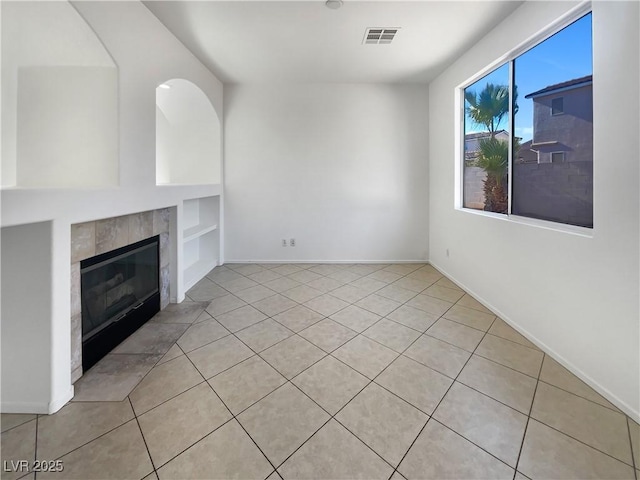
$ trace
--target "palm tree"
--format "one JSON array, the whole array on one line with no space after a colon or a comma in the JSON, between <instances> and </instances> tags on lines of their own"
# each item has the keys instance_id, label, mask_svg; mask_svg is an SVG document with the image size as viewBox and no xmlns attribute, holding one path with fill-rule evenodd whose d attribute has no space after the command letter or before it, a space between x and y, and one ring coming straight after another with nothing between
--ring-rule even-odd
<instances>
[{"instance_id":1,"label":"palm tree","mask_svg":"<svg viewBox=\"0 0 640 480\"><path fill-rule=\"evenodd\" d=\"M484 181L485 210L500 213L508 213L508 189L507 182L508 160L508 142L502 141L495 137L497 129L505 115L509 114L509 86L488 83L477 95L474 91L465 91L465 98L467 104L466 110L469 116L475 123L485 126L490 134L489 138L480 139L479 148L480 152L476 164L484 169L487 175ZM517 92L514 85L514 99L513 114L517 113L518 107L515 101L517 97ZM514 137L514 151L517 151L517 141Z\"/></svg>"},{"instance_id":2,"label":"palm tree","mask_svg":"<svg viewBox=\"0 0 640 480\"><path fill-rule=\"evenodd\" d=\"M493 137L480 139L480 153L477 161L477 165L485 170L487 175L484 181L485 210L500 213L507 213L508 207L508 195L506 186L507 182L508 160L508 142L503 141Z\"/></svg>"},{"instance_id":3,"label":"palm tree","mask_svg":"<svg viewBox=\"0 0 640 480\"><path fill-rule=\"evenodd\" d=\"M471 119L476 123L486 127L492 138L495 136L496 130L502 119L509 111L509 90L507 86L488 83L478 95L473 91L465 91L465 99L468 104L466 110Z\"/></svg>"}]
</instances>

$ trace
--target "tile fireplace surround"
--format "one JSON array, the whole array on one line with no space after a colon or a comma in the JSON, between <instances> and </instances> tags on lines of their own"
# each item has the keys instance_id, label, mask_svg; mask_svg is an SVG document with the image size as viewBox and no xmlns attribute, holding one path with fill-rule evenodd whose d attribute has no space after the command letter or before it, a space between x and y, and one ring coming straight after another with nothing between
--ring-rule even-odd
<instances>
[{"instance_id":1,"label":"tile fireplace surround","mask_svg":"<svg viewBox=\"0 0 640 480\"><path fill-rule=\"evenodd\" d=\"M170 222L170 208L166 208L71 225L71 380L74 384L82 375L82 328L80 268L80 261L139 241L156 235L160 235L160 285L161 309L165 308L169 302L170 270L170 236L169 232Z\"/></svg>"}]
</instances>

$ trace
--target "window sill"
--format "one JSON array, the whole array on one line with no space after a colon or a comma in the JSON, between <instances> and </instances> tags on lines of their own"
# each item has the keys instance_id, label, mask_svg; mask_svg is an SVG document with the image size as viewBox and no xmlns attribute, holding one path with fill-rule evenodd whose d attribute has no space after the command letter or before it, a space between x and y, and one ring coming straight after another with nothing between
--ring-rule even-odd
<instances>
[{"instance_id":1,"label":"window sill","mask_svg":"<svg viewBox=\"0 0 640 480\"><path fill-rule=\"evenodd\" d=\"M455 210L471 214L495 219L512 223L549 230L562 233L574 235L586 238L594 238L594 229L549 221L515 215L510 215L484 211L461 207L456 207Z\"/></svg>"}]
</instances>

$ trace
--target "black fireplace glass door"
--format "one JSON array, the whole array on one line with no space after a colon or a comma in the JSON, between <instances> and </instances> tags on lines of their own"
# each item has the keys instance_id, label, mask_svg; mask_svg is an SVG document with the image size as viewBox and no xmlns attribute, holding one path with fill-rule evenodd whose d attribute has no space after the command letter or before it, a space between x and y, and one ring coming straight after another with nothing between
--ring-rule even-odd
<instances>
[{"instance_id":1,"label":"black fireplace glass door","mask_svg":"<svg viewBox=\"0 0 640 480\"><path fill-rule=\"evenodd\" d=\"M81 268L81 287L83 340L90 338L108 326L124 317L128 312L141 306L146 299L158 292L158 243L152 243L115 256L92 265Z\"/></svg>"}]
</instances>

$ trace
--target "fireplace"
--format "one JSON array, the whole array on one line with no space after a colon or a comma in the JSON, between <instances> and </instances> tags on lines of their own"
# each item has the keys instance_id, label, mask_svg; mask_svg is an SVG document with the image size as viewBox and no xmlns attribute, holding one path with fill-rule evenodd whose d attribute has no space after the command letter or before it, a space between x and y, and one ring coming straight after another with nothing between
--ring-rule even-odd
<instances>
[{"instance_id":1,"label":"fireplace","mask_svg":"<svg viewBox=\"0 0 640 480\"><path fill-rule=\"evenodd\" d=\"M80 268L82 325L82 364L84 372L88 369L141 326L160 310L159 235L81 261Z\"/></svg>"}]
</instances>

